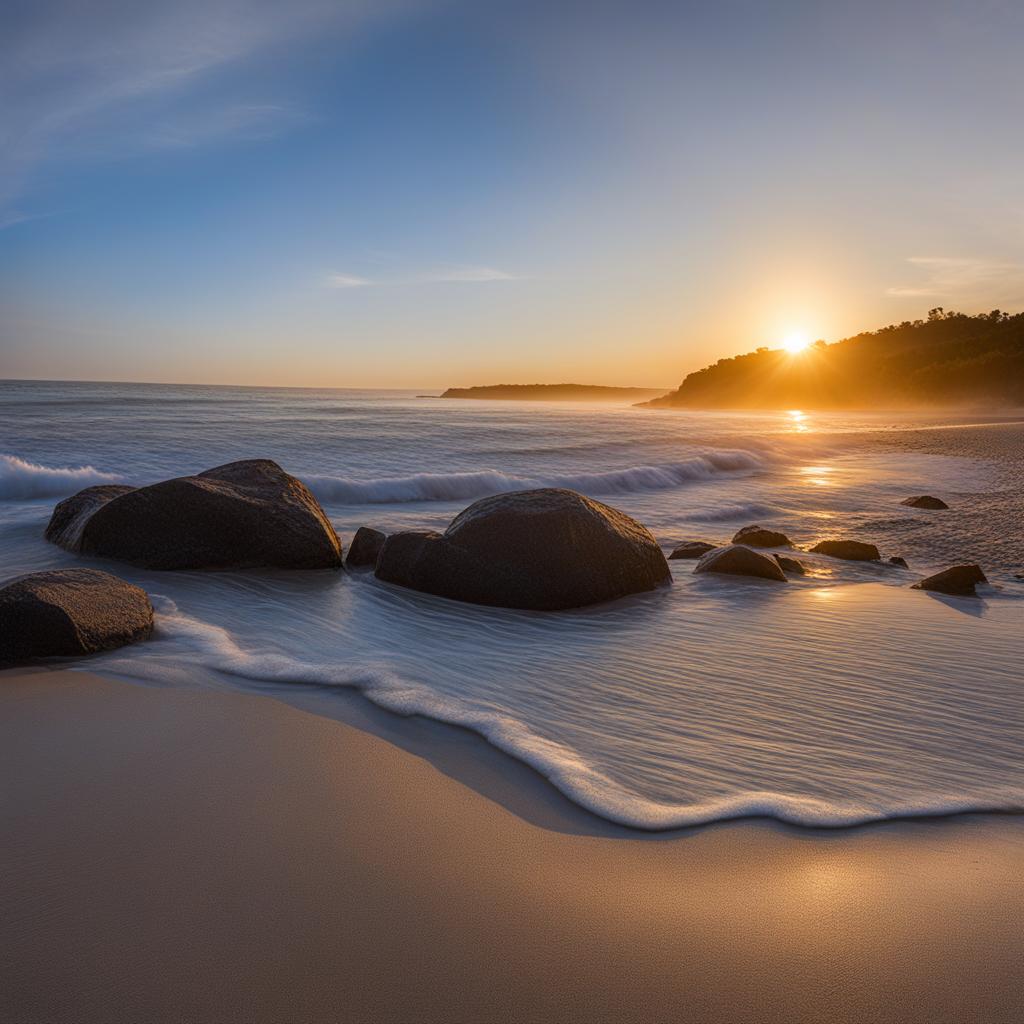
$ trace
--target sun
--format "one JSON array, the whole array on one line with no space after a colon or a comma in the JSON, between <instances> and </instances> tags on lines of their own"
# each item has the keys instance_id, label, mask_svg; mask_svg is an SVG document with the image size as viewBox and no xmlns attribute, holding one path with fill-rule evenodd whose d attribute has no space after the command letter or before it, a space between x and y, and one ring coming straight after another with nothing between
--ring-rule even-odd
<instances>
[{"instance_id":1,"label":"sun","mask_svg":"<svg viewBox=\"0 0 1024 1024\"><path fill-rule=\"evenodd\" d=\"M806 333L799 331L795 331L788 334L782 341L782 348L790 354L797 354L805 350L810 344L810 338Z\"/></svg>"}]
</instances>

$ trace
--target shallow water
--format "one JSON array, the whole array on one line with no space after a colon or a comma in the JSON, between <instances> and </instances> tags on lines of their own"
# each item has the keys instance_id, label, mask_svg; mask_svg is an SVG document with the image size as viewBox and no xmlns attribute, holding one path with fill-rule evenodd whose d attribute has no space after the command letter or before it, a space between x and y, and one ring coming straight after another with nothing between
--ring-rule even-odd
<instances>
[{"instance_id":1,"label":"shallow water","mask_svg":"<svg viewBox=\"0 0 1024 1024\"><path fill-rule=\"evenodd\" d=\"M441 528L472 499L496 491L543 485L571 486L641 518L666 547L683 539L727 540L738 527L757 521L781 527L800 544L848 534L910 557L914 572L807 556L812 573L784 584L692 575L692 563L673 562L674 586L613 604L570 613L528 613L466 606L380 584L371 575L336 573L154 573L105 564L153 593L159 616L155 641L91 660L89 666L159 683L189 664L224 683L262 680L273 689L312 684L327 707L337 686L358 686L384 707L465 724L542 771L567 795L609 819L650 829L763 812L806 824L845 824L882 817L1024 806L1024 688L1024 586L1018 580L1021 535L1006 536L1004 522L1016 516L1018 465L980 446L958 446L962 431L936 429L937 444L903 444L907 430L945 427L964 418L663 413L617 406L429 400L400 393L0 382L0 580L31 569L86 562L45 543L40 535L56 498L105 479L144 483L246 457L272 457L312 486L346 541L357 526ZM983 558L994 584L981 599L941 599L906 589L918 576L957 559ZM907 494L940 492L955 508L938 516L898 505ZM1021 427L991 426L991 438L1017 437Z\"/></svg>"}]
</instances>

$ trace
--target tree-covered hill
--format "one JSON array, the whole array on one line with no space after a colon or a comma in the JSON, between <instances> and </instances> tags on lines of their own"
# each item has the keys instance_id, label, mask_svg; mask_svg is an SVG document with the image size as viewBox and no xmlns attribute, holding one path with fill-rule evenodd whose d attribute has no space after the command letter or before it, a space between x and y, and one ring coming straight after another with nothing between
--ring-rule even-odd
<instances>
[{"instance_id":1,"label":"tree-covered hill","mask_svg":"<svg viewBox=\"0 0 1024 1024\"><path fill-rule=\"evenodd\" d=\"M716 363L687 376L678 390L645 404L658 407L723 408L895 408L925 405L949 406L986 404L1024 407L1024 313L1012 315L997 310L973 316L937 308L930 311L926 320L909 321L864 333L830 344L820 341L798 354L764 348Z\"/></svg>"}]
</instances>

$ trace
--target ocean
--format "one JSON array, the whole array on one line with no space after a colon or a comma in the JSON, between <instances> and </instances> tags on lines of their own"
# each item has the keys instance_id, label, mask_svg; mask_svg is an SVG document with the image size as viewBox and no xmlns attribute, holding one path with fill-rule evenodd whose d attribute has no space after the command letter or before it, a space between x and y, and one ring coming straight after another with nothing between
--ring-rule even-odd
<instances>
[{"instance_id":1,"label":"ocean","mask_svg":"<svg viewBox=\"0 0 1024 1024\"><path fill-rule=\"evenodd\" d=\"M602 404L439 400L408 392L0 381L0 582L38 569L85 564L103 567L147 589L158 612L153 640L74 664L153 685L225 685L283 697L301 690L307 705L328 714L340 691L355 689L386 710L462 725L535 768L571 799L611 822L659 830L757 813L804 825L840 826L893 817L1024 808L1024 475L1024 423L1011 417L923 414L691 413ZM357 527L441 529L472 500L500 491L546 486L571 487L623 510L648 525L666 551L683 540L727 541L738 528L755 522L785 530L801 548L828 537L853 537L908 559L911 569L804 555L810 573L783 584L692 574L693 562L672 561L672 586L610 604L572 612L538 613L475 607L394 588L363 572L156 573L72 555L44 542L43 531L56 500L97 482L143 484L254 456L274 459L313 489L347 545ZM962 561L979 561L992 582L977 599L944 598L908 589L921 576ZM901 506L903 497L940 494L952 508L939 514Z\"/></svg>"}]
</instances>

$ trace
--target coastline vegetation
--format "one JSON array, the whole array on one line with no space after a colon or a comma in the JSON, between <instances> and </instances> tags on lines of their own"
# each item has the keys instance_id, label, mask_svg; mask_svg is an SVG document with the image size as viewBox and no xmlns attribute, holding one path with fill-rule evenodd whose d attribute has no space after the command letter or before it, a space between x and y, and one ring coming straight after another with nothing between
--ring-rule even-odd
<instances>
[{"instance_id":1,"label":"coastline vegetation","mask_svg":"<svg viewBox=\"0 0 1024 1024\"><path fill-rule=\"evenodd\" d=\"M753 352L725 359L688 375L676 391L642 404L651 407L728 408L847 408L990 405L1024 408L1024 313L1013 315L997 310L971 316L939 307L930 310L926 319L902 322L831 343L820 340L798 352L762 347Z\"/></svg>"}]
</instances>

